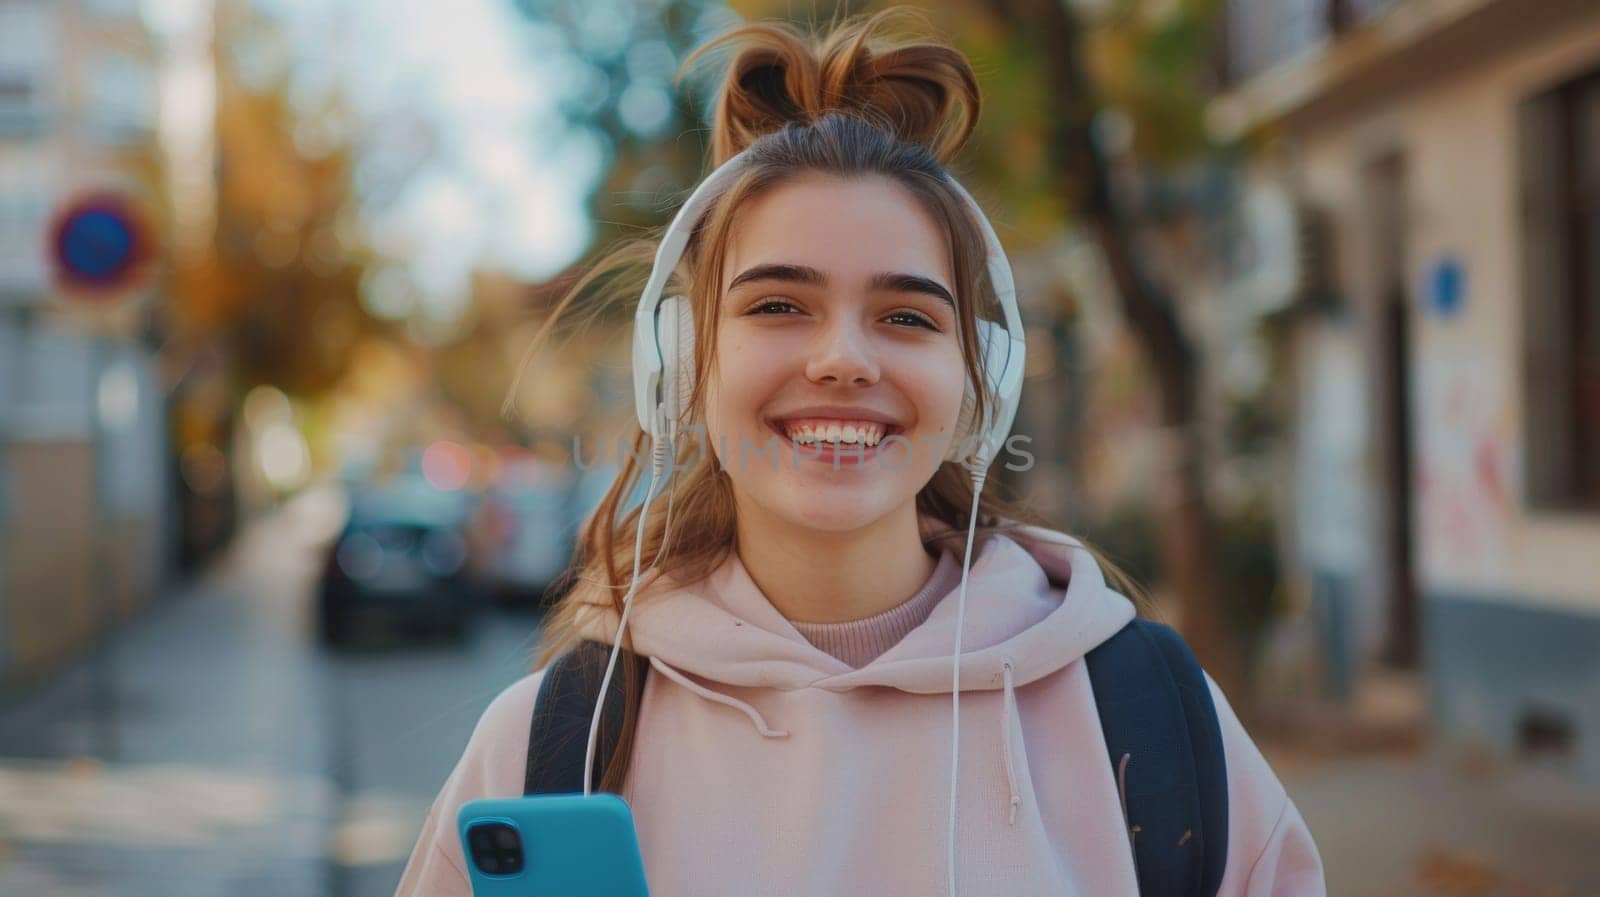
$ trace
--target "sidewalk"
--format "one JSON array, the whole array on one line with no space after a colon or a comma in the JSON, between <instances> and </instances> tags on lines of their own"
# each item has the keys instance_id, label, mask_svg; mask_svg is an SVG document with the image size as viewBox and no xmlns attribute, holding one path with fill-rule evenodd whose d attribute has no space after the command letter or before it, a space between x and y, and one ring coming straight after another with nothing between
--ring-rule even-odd
<instances>
[{"instance_id":1,"label":"sidewalk","mask_svg":"<svg viewBox=\"0 0 1600 897\"><path fill-rule=\"evenodd\" d=\"M538 623L525 614L489 614L474 621L470 638L461 644L398 643L365 651L327 652L314 636L314 583L330 540L343 519L343 502L319 490L304 494L250 522L229 552L202 580L160 601L118 633L103 669L88 659L0 703L0 896L37 897L382 897L391 896L427 811L485 707L504 687L526 674Z\"/></svg>"},{"instance_id":2,"label":"sidewalk","mask_svg":"<svg viewBox=\"0 0 1600 897\"><path fill-rule=\"evenodd\" d=\"M1583 792L1557 770L1496 766L1485 759L1435 746L1417 750L1330 756L1267 744L1264 749L1304 817L1324 857L1330 896L1348 897L1600 897L1600 792Z\"/></svg>"},{"instance_id":3,"label":"sidewalk","mask_svg":"<svg viewBox=\"0 0 1600 897\"><path fill-rule=\"evenodd\" d=\"M225 560L201 580L150 610L120 633L107 660L116 684L112 702L98 699L94 660L79 664L0 707L0 894L59 897L207 897L218 894L267 897L317 897L329 893L328 843L339 812L341 787L328 773L335 748L329 737L331 709L319 682L319 659L304 638L303 602L293 600L314 573L306 506L295 505L251 523Z\"/></svg>"}]
</instances>

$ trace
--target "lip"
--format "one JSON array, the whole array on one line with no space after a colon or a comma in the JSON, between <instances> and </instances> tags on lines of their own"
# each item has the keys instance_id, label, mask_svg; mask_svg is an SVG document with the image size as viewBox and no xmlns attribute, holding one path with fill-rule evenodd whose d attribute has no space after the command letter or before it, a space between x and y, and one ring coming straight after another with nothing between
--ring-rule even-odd
<instances>
[{"instance_id":1,"label":"lip","mask_svg":"<svg viewBox=\"0 0 1600 897\"><path fill-rule=\"evenodd\" d=\"M813 405L787 410L781 413L767 416L767 421L775 427L779 421L800 418L814 418L833 419L841 421L859 420L885 424L886 432L902 432L905 428L895 416L866 407L839 405Z\"/></svg>"},{"instance_id":2,"label":"lip","mask_svg":"<svg viewBox=\"0 0 1600 897\"><path fill-rule=\"evenodd\" d=\"M863 464L874 459L889 437L903 433L907 428L894 416L885 412L861 406L821 404L798 407L765 417L766 424L785 444L796 459L826 462L838 469ZM830 419L842 421L866 421L884 425L884 436L878 445L869 447L836 447L820 443L812 446L800 445L789 438L780 422L800 418Z\"/></svg>"}]
</instances>

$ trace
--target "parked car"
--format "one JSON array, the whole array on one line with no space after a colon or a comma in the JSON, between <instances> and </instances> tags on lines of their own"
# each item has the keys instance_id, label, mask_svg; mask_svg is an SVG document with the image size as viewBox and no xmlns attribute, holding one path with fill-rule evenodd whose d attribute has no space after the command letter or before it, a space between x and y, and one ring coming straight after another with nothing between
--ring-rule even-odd
<instances>
[{"instance_id":1,"label":"parked car","mask_svg":"<svg viewBox=\"0 0 1600 897\"><path fill-rule=\"evenodd\" d=\"M572 554L577 526L572 507L573 485L570 473L529 456L506 459L494 484L489 488L474 525L479 532L474 543L488 545L476 573L496 601L502 605L543 609L548 605L549 589L566 568Z\"/></svg>"},{"instance_id":2,"label":"parked car","mask_svg":"<svg viewBox=\"0 0 1600 897\"><path fill-rule=\"evenodd\" d=\"M465 528L477 499L469 493L439 491L419 477L407 475L379 487L360 488L352 496L349 520L329 549L320 583L318 616L322 638L332 645L346 645L381 632L425 630L457 640L465 635L477 598L467 573L468 547Z\"/></svg>"}]
</instances>

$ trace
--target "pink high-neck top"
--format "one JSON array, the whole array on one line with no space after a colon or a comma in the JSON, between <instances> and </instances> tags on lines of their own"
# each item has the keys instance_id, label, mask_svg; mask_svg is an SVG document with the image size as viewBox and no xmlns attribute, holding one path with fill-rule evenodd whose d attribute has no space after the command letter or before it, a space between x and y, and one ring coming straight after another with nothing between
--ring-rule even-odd
<instances>
[{"instance_id":1,"label":"pink high-neck top","mask_svg":"<svg viewBox=\"0 0 1600 897\"><path fill-rule=\"evenodd\" d=\"M907 634L925 621L942 598L959 585L960 567L952 553L943 552L933 573L918 592L901 604L872 616L857 620L833 623L790 622L812 645L854 668L860 669L895 645Z\"/></svg>"}]
</instances>

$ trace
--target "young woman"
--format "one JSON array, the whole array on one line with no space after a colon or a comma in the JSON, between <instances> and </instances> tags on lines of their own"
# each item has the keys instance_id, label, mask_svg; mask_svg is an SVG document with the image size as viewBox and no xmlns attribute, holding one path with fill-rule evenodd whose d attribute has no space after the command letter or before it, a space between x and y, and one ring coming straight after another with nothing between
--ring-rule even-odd
<instances>
[{"instance_id":1,"label":"young woman","mask_svg":"<svg viewBox=\"0 0 1600 897\"><path fill-rule=\"evenodd\" d=\"M629 505L646 471L630 460L583 532L581 576L548 621L535 673L506 689L488 708L433 806L397 893L443 897L471 892L453 820L464 801L523 794L531 715L548 662L584 639L612 644L624 618L626 658L649 664L641 689L629 684L621 737L600 784L631 804L652 893L661 897L780 895L1130 895L1140 893L1122 808L1084 657L1135 617L1134 604L1110 587L1094 554L1017 507L975 491L972 476L943 449L990 402L975 341L979 319L996 320L981 225L943 167L972 133L980 102L972 67L956 50L935 42L887 44L877 39L881 17L841 25L816 42L784 26L747 25L707 45L734 49L713 127L713 166L745 150L739 171L696 223L674 283L693 311L693 369L680 372L690 393L682 422L703 426L706 439L682 440L665 498L641 509ZM1296 809L1212 682L1226 760L1227 848L1219 894L1322 895L1320 857ZM563 300L559 314L653 253L651 243L614 254ZM952 647L960 631L959 745L951 742ZM974 547L960 594L972 502L978 501Z\"/></svg>"}]
</instances>

